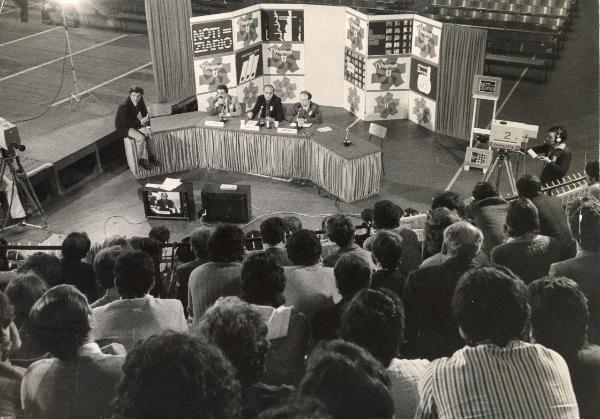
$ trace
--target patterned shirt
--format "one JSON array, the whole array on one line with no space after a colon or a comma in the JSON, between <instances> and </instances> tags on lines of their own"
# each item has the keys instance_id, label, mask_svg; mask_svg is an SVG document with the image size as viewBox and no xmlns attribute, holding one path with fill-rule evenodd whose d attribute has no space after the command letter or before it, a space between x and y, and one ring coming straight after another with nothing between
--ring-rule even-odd
<instances>
[{"instance_id":1,"label":"patterned shirt","mask_svg":"<svg viewBox=\"0 0 600 419\"><path fill-rule=\"evenodd\" d=\"M417 359L412 360L393 358L387 369L387 374L391 382L391 391L394 402L395 410L394 419L413 419L419 402L418 384L429 364L429 360Z\"/></svg>"},{"instance_id":2,"label":"patterned shirt","mask_svg":"<svg viewBox=\"0 0 600 419\"><path fill-rule=\"evenodd\" d=\"M538 344L530 344L519 341L512 341L504 348L491 344L483 344L473 347L466 346L455 352L452 357L436 359L427 369L419 386L421 400L415 418L485 418L572 419L579 418L578 408L566 363L562 357L555 352Z\"/></svg>"}]
</instances>

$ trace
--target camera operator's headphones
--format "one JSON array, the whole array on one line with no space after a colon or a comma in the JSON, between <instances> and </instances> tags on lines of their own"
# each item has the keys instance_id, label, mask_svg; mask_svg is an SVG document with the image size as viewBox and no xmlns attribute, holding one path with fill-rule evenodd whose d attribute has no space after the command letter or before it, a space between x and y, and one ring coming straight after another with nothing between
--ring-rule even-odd
<instances>
[{"instance_id":1,"label":"camera operator's headphones","mask_svg":"<svg viewBox=\"0 0 600 419\"><path fill-rule=\"evenodd\" d=\"M564 132L562 128L558 127L553 131L555 134L555 138L554 140L556 144L560 144L562 142L562 138L561 137L563 133Z\"/></svg>"}]
</instances>

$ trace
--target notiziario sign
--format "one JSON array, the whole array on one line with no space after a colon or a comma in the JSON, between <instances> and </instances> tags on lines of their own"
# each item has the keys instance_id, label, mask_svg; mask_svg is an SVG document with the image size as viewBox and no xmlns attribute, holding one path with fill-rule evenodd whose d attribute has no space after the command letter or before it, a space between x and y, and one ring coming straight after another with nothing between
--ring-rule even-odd
<instances>
[{"instance_id":1,"label":"notiziario sign","mask_svg":"<svg viewBox=\"0 0 600 419\"><path fill-rule=\"evenodd\" d=\"M192 24L191 30L192 32L192 41L194 57L199 57L221 53L233 52L233 39L232 24L231 20L216 21Z\"/></svg>"}]
</instances>

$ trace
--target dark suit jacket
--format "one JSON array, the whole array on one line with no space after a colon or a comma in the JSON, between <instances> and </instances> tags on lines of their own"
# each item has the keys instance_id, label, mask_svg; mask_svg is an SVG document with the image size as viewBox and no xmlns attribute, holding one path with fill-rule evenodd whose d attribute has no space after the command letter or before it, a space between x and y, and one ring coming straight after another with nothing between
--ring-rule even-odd
<instances>
[{"instance_id":1,"label":"dark suit jacket","mask_svg":"<svg viewBox=\"0 0 600 419\"><path fill-rule=\"evenodd\" d=\"M259 95L256 103L252 111L252 119L257 117L261 107L263 107L261 114L262 117L270 116L271 117L278 121L282 121L285 117L283 106L281 100L278 96L274 95L273 96L268 107L264 95ZM269 110L271 106L273 109Z\"/></svg>"},{"instance_id":2,"label":"dark suit jacket","mask_svg":"<svg viewBox=\"0 0 600 419\"><path fill-rule=\"evenodd\" d=\"M323 119L320 109L319 105L311 101L307 113L299 102L293 105L291 114L292 118L291 119L293 123L299 118L304 118L307 122L312 123L322 123Z\"/></svg>"},{"instance_id":3,"label":"dark suit jacket","mask_svg":"<svg viewBox=\"0 0 600 419\"><path fill-rule=\"evenodd\" d=\"M149 113L142 97L137 107L133 105L133 103L128 97L118 108L115 119L115 125L118 136L127 137L129 129L138 129L142 127L142 123L137 116L139 112L143 118Z\"/></svg>"},{"instance_id":4,"label":"dark suit jacket","mask_svg":"<svg viewBox=\"0 0 600 419\"><path fill-rule=\"evenodd\" d=\"M563 260L575 256L576 250L576 246L567 223L567 216L559 198L549 196L542 193L530 199L537 206L540 225L540 234L555 238L559 241L561 248L561 259Z\"/></svg>"},{"instance_id":5,"label":"dark suit jacket","mask_svg":"<svg viewBox=\"0 0 600 419\"><path fill-rule=\"evenodd\" d=\"M156 202L156 205L160 211L166 211L174 208L174 203L172 200L168 199L164 200L164 201L161 199Z\"/></svg>"},{"instance_id":6,"label":"dark suit jacket","mask_svg":"<svg viewBox=\"0 0 600 419\"><path fill-rule=\"evenodd\" d=\"M566 146L564 149L556 148L546 144L544 144L530 148L538 154L544 155L553 161L549 163L546 163L542 171L540 178L542 185L561 179L565 176L570 166L572 154L570 150Z\"/></svg>"}]
</instances>

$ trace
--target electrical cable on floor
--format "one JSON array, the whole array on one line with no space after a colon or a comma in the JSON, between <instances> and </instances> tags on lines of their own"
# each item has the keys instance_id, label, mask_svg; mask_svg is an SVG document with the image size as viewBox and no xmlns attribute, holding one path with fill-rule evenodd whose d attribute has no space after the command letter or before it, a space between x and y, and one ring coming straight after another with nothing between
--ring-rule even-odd
<instances>
[{"instance_id":1,"label":"electrical cable on floor","mask_svg":"<svg viewBox=\"0 0 600 419\"><path fill-rule=\"evenodd\" d=\"M106 239L107 235L107 225L110 220L114 218L119 218L123 219L127 223L131 225L139 225L144 224L148 222L146 218L142 221L138 222L133 222L128 220L125 216L117 215L112 215L105 220L104 225L104 236Z\"/></svg>"}]
</instances>

